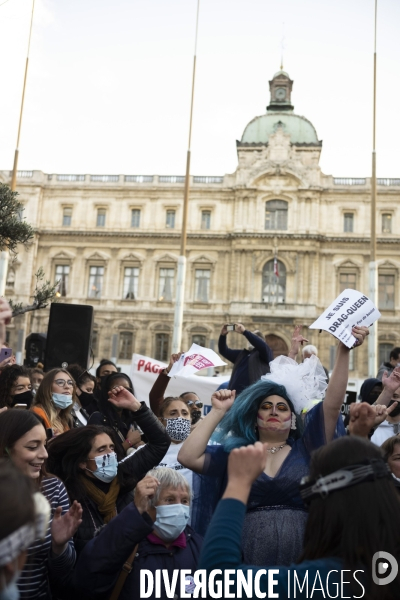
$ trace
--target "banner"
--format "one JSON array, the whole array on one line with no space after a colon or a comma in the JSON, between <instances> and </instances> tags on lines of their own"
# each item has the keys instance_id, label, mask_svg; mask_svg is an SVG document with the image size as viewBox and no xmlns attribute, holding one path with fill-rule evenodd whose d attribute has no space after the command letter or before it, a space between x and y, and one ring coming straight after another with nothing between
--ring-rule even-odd
<instances>
[{"instance_id":1,"label":"banner","mask_svg":"<svg viewBox=\"0 0 400 600\"><path fill-rule=\"evenodd\" d=\"M370 327L377 320L381 317L381 314L370 299L362 293L352 289L345 289L329 307L309 328L323 330L331 333L350 349L354 346L356 339L351 332L353 326L363 326Z\"/></svg>"},{"instance_id":2,"label":"banner","mask_svg":"<svg viewBox=\"0 0 400 600\"><path fill-rule=\"evenodd\" d=\"M204 414L206 414L211 406L211 397L215 390L223 383L229 380L230 377L226 375L215 377L211 377L194 375L184 376L178 375L171 379L165 393L166 396L178 396L185 392L195 392L199 397L204 406ZM158 375L163 369L167 367L167 364L139 354L133 354L132 359L130 375L134 386L135 397L140 401L144 401L149 406L149 393Z\"/></svg>"},{"instance_id":3,"label":"banner","mask_svg":"<svg viewBox=\"0 0 400 600\"><path fill-rule=\"evenodd\" d=\"M188 352L184 353L180 356L179 360L174 363L169 373L169 377L176 377L178 374L183 377L187 377L206 368L211 368L226 365L216 353L212 350L193 343Z\"/></svg>"}]
</instances>

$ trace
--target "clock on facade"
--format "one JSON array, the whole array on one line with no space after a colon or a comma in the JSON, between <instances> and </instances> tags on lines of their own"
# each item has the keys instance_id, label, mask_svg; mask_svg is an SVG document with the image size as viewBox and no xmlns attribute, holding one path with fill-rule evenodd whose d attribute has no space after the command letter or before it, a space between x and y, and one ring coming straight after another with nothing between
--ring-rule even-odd
<instances>
[{"instance_id":1,"label":"clock on facade","mask_svg":"<svg viewBox=\"0 0 400 600\"><path fill-rule=\"evenodd\" d=\"M280 87L276 89L275 94L275 98L278 100L284 100L286 97L286 92L285 88Z\"/></svg>"}]
</instances>

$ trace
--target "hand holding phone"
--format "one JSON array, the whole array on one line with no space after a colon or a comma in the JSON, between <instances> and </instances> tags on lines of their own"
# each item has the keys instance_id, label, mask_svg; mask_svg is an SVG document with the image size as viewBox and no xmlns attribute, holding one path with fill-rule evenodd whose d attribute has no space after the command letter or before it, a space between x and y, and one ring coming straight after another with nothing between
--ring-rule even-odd
<instances>
[{"instance_id":1,"label":"hand holding phone","mask_svg":"<svg viewBox=\"0 0 400 600\"><path fill-rule=\"evenodd\" d=\"M11 358L12 356L12 349L10 348L2 348L0 351L0 364L4 361Z\"/></svg>"},{"instance_id":2,"label":"hand holding phone","mask_svg":"<svg viewBox=\"0 0 400 600\"><path fill-rule=\"evenodd\" d=\"M226 328L228 332L231 331L235 331L235 325L233 324L228 324L226 327Z\"/></svg>"}]
</instances>

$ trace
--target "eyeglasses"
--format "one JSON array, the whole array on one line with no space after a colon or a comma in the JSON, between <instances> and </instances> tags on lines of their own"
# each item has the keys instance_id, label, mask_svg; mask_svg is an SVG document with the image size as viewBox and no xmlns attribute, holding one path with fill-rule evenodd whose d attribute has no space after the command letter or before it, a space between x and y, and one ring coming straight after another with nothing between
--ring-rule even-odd
<instances>
[{"instance_id":1,"label":"eyeglasses","mask_svg":"<svg viewBox=\"0 0 400 600\"><path fill-rule=\"evenodd\" d=\"M189 400L187 403L187 404L189 407L193 406L193 403L197 408L201 408L203 407L203 403L200 401L199 400L195 401Z\"/></svg>"},{"instance_id":2,"label":"eyeglasses","mask_svg":"<svg viewBox=\"0 0 400 600\"><path fill-rule=\"evenodd\" d=\"M56 379L58 380L54 380L54 383L63 388L67 386L72 387L74 386L74 382L72 380Z\"/></svg>"}]
</instances>

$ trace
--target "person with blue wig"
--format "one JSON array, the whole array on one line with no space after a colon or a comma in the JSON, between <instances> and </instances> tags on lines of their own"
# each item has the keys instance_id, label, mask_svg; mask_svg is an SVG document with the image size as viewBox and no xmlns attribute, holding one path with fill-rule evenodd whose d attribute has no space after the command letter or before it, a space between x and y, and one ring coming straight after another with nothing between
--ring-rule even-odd
<instances>
[{"instance_id":1,"label":"person with blue wig","mask_svg":"<svg viewBox=\"0 0 400 600\"><path fill-rule=\"evenodd\" d=\"M302 550L307 511L299 493L299 482L308 472L311 452L345 433L340 411L347 386L350 350L339 341L335 365L328 387L322 365L315 355L299 364L287 357L279 357L270 363L271 373L247 388L235 399L235 390L220 390L212 395L212 409L184 443L178 456L179 462L199 474L194 484L193 526L200 534L204 534L214 509L226 486L229 453L233 450L260 441L267 447L267 459L264 471L253 484L247 505L242 538L242 549L244 562L255 565L288 565L297 559ZM352 331L357 341L355 345L361 345L368 334L368 328L355 326ZM302 410L310 406L302 424L299 416ZM325 400L315 405L315 400L324 394L326 388ZM214 443L208 445L211 435Z\"/></svg>"}]
</instances>

